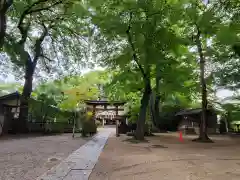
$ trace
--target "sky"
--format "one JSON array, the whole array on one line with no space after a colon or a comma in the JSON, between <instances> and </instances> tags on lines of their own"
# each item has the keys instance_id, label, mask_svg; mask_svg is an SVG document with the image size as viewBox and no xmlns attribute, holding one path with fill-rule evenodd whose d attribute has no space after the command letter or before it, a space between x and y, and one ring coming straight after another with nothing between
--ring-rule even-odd
<instances>
[{"instance_id":1,"label":"sky","mask_svg":"<svg viewBox=\"0 0 240 180\"><path fill-rule=\"evenodd\" d=\"M223 99L227 97L233 96L233 91L228 90L224 89L220 90L218 90L216 94L216 95L219 99Z\"/></svg>"}]
</instances>

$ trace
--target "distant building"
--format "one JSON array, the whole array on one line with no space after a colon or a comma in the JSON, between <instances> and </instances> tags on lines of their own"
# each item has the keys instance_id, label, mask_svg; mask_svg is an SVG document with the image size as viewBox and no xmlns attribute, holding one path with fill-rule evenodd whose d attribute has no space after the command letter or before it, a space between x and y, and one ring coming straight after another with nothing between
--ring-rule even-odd
<instances>
[{"instance_id":1,"label":"distant building","mask_svg":"<svg viewBox=\"0 0 240 180\"><path fill-rule=\"evenodd\" d=\"M200 108L196 108L198 109L186 109L179 112L175 115L181 117L180 121L178 125L178 130L181 130L185 132L186 133L192 133L199 134L199 130L202 112L202 109ZM212 109L208 109L206 115L207 113L206 127L207 125L207 132L211 134L212 133L216 133L218 129L217 116L216 112Z\"/></svg>"},{"instance_id":2,"label":"distant building","mask_svg":"<svg viewBox=\"0 0 240 180\"><path fill-rule=\"evenodd\" d=\"M14 127L14 119L17 119L19 114L20 98L20 93L18 92L13 92L15 93L8 94L0 97L0 135L7 133Z\"/></svg>"}]
</instances>

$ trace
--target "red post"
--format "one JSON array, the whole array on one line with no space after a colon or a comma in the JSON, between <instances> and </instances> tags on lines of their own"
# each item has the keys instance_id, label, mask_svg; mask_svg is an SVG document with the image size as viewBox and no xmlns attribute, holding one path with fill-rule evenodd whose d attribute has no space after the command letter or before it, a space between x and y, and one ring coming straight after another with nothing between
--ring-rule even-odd
<instances>
[{"instance_id":1,"label":"red post","mask_svg":"<svg viewBox=\"0 0 240 180\"><path fill-rule=\"evenodd\" d=\"M179 135L179 139L182 143L183 141L182 130L181 132L180 130Z\"/></svg>"}]
</instances>

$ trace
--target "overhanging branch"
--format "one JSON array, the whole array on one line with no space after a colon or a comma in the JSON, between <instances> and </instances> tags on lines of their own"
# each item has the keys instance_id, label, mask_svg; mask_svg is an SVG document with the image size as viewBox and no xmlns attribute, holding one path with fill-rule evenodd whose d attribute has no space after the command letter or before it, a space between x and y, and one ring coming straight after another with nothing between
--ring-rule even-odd
<instances>
[{"instance_id":1,"label":"overhanging branch","mask_svg":"<svg viewBox=\"0 0 240 180\"><path fill-rule=\"evenodd\" d=\"M147 78L147 76L142 66L139 62L137 56L136 50L132 39L130 31L131 29L132 17L133 13L131 11L130 13L130 17L127 31L126 32L128 39L128 41L132 49L133 55L133 60L135 61L139 68L144 78Z\"/></svg>"},{"instance_id":2,"label":"overhanging branch","mask_svg":"<svg viewBox=\"0 0 240 180\"><path fill-rule=\"evenodd\" d=\"M41 54L41 57L48 60L48 61L53 62L55 60L50 59L50 58L43 54Z\"/></svg>"},{"instance_id":3,"label":"overhanging branch","mask_svg":"<svg viewBox=\"0 0 240 180\"><path fill-rule=\"evenodd\" d=\"M3 47L4 43L4 39L6 35L6 14L11 5L12 5L13 1L14 0L0 0L0 50Z\"/></svg>"},{"instance_id":4,"label":"overhanging branch","mask_svg":"<svg viewBox=\"0 0 240 180\"><path fill-rule=\"evenodd\" d=\"M55 46L55 41L52 36L53 35L50 35L51 41L51 45L52 47L58 62L58 66L59 66L60 58L59 58L57 50Z\"/></svg>"},{"instance_id":5,"label":"overhanging branch","mask_svg":"<svg viewBox=\"0 0 240 180\"><path fill-rule=\"evenodd\" d=\"M36 65L38 59L41 55L41 49L42 51L41 46L41 45L44 40L44 39L48 34L48 28L44 25L46 24L42 23L43 29L43 31L40 37L39 38L38 40L37 38L34 48L34 52L35 54L33 60L34 65Z\"/></svg>"},{"instance_id":6,"label":"overhanging branch","mask_svg":"<svg viewBox=\"0 0 240 180\"><path fill-rule=\"evenodd\" d=\"M30 14L43 11L46 10L50 10L50 8L51 8L62 3L63 3L64 0L60 0L48 6L41 8L34 9L30 9L28 12L28 14ZM43 0L41 1L45 1L47 0Z\"/></svg>"},{"instance_id":7,"label":"overhanging branch","mask_svg":"<svg viewBox=\"0 0 240 180\"><path fill-rule=\"evenodd\" d=\"M23 35L25 31L26 31L24 27L23 22L25 18L29 13L28 13L34 6L39 4L43 2L45 2L48 0L39 0L35 2L34 3L24 10L20 17L19 21L18 26L17 26L20 31L21 35Z\"/></svg>"},{"instance_id":8,"label":"overhanging branch","mask_svg":"<svg viewBox=\"0 0 240 180\"><path fill-rule=\"evenodd\" d=\"M41 56L43 57L42 63L43 61L44 66L47 70L48 73L50 73L50 69L45 60L47 59L47 57L43 56L45 57ZM48 59L48 60L49 60L50 59Z\"/></svg>"},{"instance_id":9,"label":"overhanging branch","mask_svg":"<svg viewBox=\"0 0 240 180\"><path fill-rule=\"evenodd\" d=\"M45 2L48 2L48 0L39 0L35 2L26 8L21 15L18 23L18 26L17 26L20 31L20 32L22 36L21 41L20 39L19 44L24 44L27 38L27 34L29 29L30 23L30 21L27 26L24 26L24 19L25 19L27 15L45 10L51 10L49 9L59 4L63 3L64 0L59 0L52 4L48 6L42 8L34 9L33 9L35 6Z\"/></svg>"}]
</instances>

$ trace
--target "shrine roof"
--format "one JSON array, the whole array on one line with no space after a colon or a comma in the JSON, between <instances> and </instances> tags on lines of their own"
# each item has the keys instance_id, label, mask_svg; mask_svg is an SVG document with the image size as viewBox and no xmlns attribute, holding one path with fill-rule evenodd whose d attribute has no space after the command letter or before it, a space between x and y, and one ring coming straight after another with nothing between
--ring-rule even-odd
<instances>
[{"instance_id":1,"label":"shrine roof","mask_svg":"<svg viewBox=\"0 0 240 180\"><path fill-rule=\"evenodd\" d=\"M12 93L11 93L0 97L0 101L11 100L19 99L20 95L21 94L17 91Z\"/></svg>"}]
</instances>

